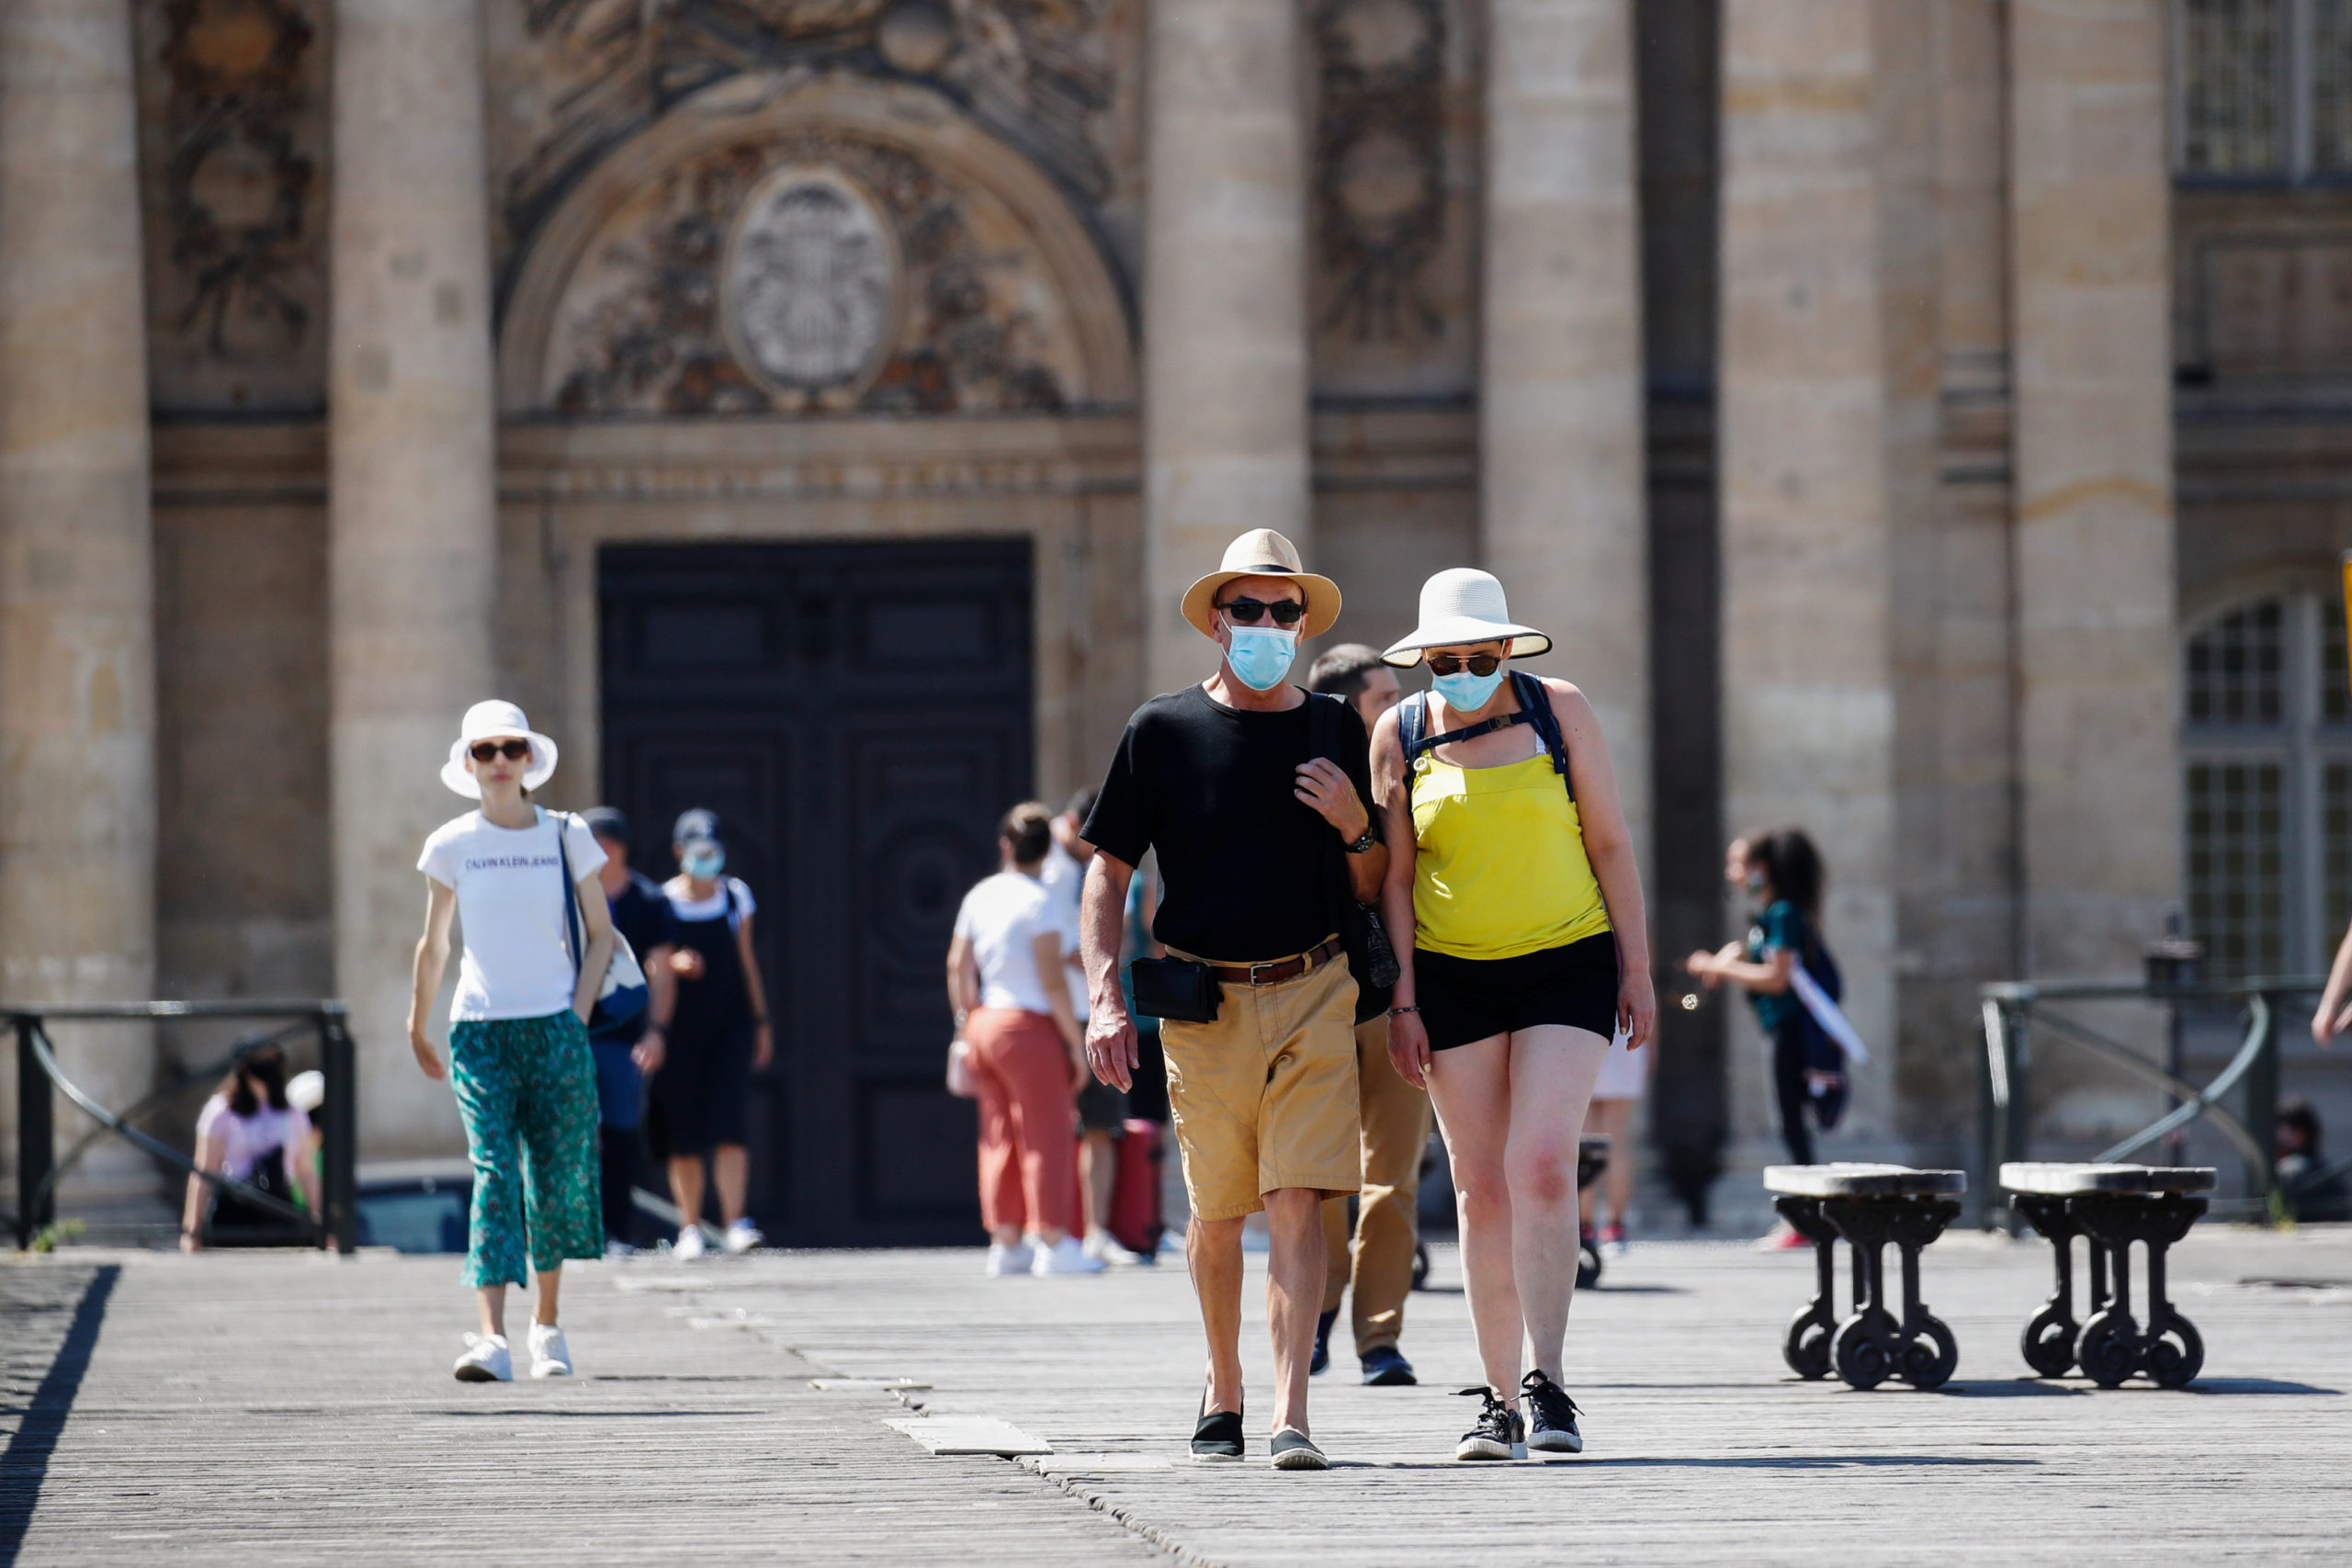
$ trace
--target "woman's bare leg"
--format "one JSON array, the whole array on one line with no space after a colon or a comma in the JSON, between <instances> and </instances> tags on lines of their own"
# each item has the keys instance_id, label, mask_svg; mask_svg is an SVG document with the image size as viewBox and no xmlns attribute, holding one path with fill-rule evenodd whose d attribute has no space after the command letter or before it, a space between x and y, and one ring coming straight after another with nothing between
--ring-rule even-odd
<instances>
[{"instance_id":1,"label":"woman's bare leg","mask_svg":"<svg viewBox=\"0 0 2352 1568\"><path fill-rule=\"evenodd\" d=\"M1510 1248L1519 1316L1524 1321L1532 1365L1557 1383L1578 1258L1577 1175L1579 1139L1590 1094L1609 1043L1601 1035L1564 1026L1545 1025L1519 1032L1510 1037L1508 1086L1508 1142L1504 1163L1510 1218Z\"/></svg>"},{"instance_id":2,"label":"woman's bare leg","mask_svg":"<svg viewBox=\"0 0 2352 1568\"><path fill-rule=\"evenodd\" d=\"M1509 1397L1518 1385L1522 1327L1514 1268L1513 1201L1505 1171L1511 1104L1510 1061L1507 1036L1495 1037L1433 1054L1429 1077L1430 1094L1446 1144L1455 1190L1464 1284L1484 1375L1488 1384Z\"/></svg>"},{"instance_id":3,"label":"woman's bare leg","mask_svg":"<svg viewBox=\"0 0 2352 1568\"><path fill-rule=\"evenodd\" d=\"M553 1269L539 1270L536 1273L537 1293L537 1306L534 1316L535 1325L552 1325L558 1323L558 1306L561 1280L560 1265Z\"/></svg>"},{"instance_id":4,"label":"woman's bare leg","mask_svg":"<svg viewBox=\"0 0 2352 1568\"><path fill-rule=\"evenodd\" d=\"M503 1338L504 1335L504 1305L506 1286L500 1284L477 1288L478 1307L481 1332L485 1337Z\"/></svg>"}]
</instances>

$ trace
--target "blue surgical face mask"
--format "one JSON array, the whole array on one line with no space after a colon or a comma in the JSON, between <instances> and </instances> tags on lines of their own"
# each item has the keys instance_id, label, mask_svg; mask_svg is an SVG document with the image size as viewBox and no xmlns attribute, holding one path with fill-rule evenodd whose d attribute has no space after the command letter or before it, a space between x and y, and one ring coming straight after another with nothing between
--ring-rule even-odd
<instances>
[{"instance_id":1,"label":"blue surgical face mask","mask_svg":"<svg viewBox=\"0 0 2352 1568\"><path fill-rule=\"evenodd\" d=\"M1451 675L1432 676L1432 686L1448 705L1458 713L1475 712L1484 707L1492 698L1503 681L1506 672L1498 666L1491 674L1479 676L1465 670Z\"/></svg>"},{"instance_id":2,"label":"blue surgical face mask","mask_svg":"<svg viewBox=\"0 0 2352 1568\"><path fill-rule=\"evenodd\" d=\"M1253 691L1267 692L1282 682L1295 660L1297 645L1296 632L1268 627L1232 626L1227 660L1235 675Z\"/></svg>"},{"instance_id":3,"label":"blue surgical face mask","mask_svg":"<svg viewBox=\"0 0 2352 1568\"><path fill-rule=\"evenodd\" d=\"M684 869L690 877L705 880L716 878L725 866L724 850L714 849L688 853L683 860Z\"/></svg>"}]
</instances>

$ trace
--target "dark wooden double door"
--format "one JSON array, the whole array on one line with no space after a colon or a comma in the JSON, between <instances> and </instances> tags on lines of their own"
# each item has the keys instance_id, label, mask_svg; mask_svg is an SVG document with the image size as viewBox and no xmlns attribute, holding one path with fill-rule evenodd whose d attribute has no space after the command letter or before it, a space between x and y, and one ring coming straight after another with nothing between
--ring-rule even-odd
<instances>
[{"instance_id":1,"label":"dark wooden double door","mask_svg":"<svg viewBox=\"0 0 2352 1568\"><path fill-rule=\"evenodd\" d=\"M743 877L759 903L753 935L775 1022L776 1064L757 1081L752 1111L752 1211L772 1240L787 1245L933 1244L978 1240L973 1110L941 1087L950 1026L943 960L962 893L995 867L994 827L1005 808L1029 793L1031 775L1031 566L1026 541L971 541L606 547L600 559L604 777L609 800L630 815L637 867L660 877L674 869L669 828L681 810L707 807L725 822L729 873Z\"/></svg>"}]
</instances>

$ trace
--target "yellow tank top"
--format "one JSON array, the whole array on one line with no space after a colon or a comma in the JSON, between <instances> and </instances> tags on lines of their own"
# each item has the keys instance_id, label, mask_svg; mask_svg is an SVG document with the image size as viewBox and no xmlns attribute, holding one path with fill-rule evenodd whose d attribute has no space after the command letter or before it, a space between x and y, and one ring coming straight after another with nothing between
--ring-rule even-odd
<instances>
[{"instance_id":1,"label":"yellow tank top","mask_svg":"<svg viewBox=\"0 0 2352 1568\"><path fill-rule=\"evenodd\" d=\"M1546 754L1496 767L1466 769L1438 760L1432 751L1416 760L1412 807L1418 852L1415 877L1416 945L1466 959L1506 959L1560 946L1611 931L1608 914L1584 846L1578 810Z\"/></svg>"}]
</instances>

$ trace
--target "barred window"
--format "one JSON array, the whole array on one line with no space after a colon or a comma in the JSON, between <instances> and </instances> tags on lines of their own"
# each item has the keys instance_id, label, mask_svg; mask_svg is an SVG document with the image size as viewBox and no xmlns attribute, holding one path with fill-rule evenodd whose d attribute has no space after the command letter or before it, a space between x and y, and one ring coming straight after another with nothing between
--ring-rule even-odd
<instances>
[{"instance_id":1,"label":"barred window","mask_svg":"<svg viewBox=\"0 0 2352 1568\"><path fill-rule=\"evenodd\" d=\"M2294 181L2352 175L2352 0L2173 0L2176 157L2181 175L2195 179Z\"/></svg>"},{"instance_id":2,"label":"barred window","mask_svg":"<svg viewBox=\"0 0 2352 1568\"><path fill-rule=\"evenodd\" d=\"M2334 592L2277 594L2233 607L2194 628L2185 646L2184 782L2186 889L2190 932L2206 949L2208 973L2217 976L2306 973L2323 967L2352 912L2352 681L2347 681L2345 615Z\"/></svg>"}]
</instances>

